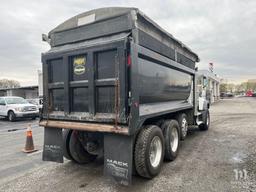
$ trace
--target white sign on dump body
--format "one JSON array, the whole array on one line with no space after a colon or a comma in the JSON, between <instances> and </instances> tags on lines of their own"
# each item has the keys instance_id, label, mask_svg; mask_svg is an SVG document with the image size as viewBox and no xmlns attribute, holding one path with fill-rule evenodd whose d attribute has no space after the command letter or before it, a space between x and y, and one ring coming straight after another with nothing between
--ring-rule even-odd
<instances>
[{"instance_id":1,"label":"white sign on dump body","mask_svg":"<svg viewBox=\"0 0 256 192\"><path fill-rule=\"evenodd\" d=\"M79 18L78 17L78 21L77 25L79 26L91 23L95 21L95 14L91 14L91 15L86 16Z\"/></svg>"}]
</instances>

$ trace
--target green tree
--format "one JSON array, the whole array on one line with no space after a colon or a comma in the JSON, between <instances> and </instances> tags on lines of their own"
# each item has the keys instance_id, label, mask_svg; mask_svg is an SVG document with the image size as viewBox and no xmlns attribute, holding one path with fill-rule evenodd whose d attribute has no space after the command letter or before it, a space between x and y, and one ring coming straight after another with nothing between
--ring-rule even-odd
<instances>
[{"instance_id":1,"label":"green tree","mask_svg":"<svg viewBox=\"0 0 256 192\"><path fill-rule=\"evenodd\" d=\"M237 85L236 85L232 83L221 83L220 86L220 92L225 92L225 93L229 92L234 93L236 91Z\"/></svg>"},{"instance_id":2,"label":"green tree","mask_svg":"<svg viewBox=\"0 0 256 192\"><path fill-rule=\"evenodd\" d=\"M256 82L247 82L247 90L251 90L256 91Z\"/></svg>"},{"instance_id":3,"label":"green tree","mask_svg":"<svg viewBox=\"0 0 256 192\"><path fill-rule=\"evenodd\" d=\"M220 92L227 92L227 84L225 83L221 83L220 86Z\"/></svg>"}]
</instances>

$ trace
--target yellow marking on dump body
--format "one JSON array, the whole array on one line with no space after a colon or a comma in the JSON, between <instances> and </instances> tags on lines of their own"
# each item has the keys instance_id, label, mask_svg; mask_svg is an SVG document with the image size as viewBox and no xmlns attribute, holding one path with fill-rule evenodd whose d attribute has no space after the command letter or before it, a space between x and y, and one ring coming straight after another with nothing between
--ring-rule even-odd
<instances>
[{"instance_id":1,"label":"yellow marking on dump body","mask_svg":"<svg viewBox=\"0 0 256 192\"><path fill-rule=\"evenodd\" d=\"M85 57L78 57L74 59L74 65L85 65L86 62Z\"/></svg>"}]
</instances>

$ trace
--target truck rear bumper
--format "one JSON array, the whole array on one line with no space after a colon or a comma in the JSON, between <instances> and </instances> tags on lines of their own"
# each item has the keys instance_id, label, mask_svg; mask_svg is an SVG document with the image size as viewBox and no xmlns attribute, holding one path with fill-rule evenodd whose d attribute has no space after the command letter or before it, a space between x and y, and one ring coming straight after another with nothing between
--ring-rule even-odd
<instances>
[{"instance_id":1,"label":"truck rear bumper","mask_svg":"<svg viewBox=\"0 0 256 192\"><path fill-rule=\"evenodd\" d=\"M129 134L128 127L126 126L117 126L106 124L89 123L85 123L65 121L46 120L43 120L39 122L39 125L44 127L48 127L64 129L71 129L83 131L100 132L104 132L115 133L124 135L128 135Z\"/></svg>"}]
</instances>

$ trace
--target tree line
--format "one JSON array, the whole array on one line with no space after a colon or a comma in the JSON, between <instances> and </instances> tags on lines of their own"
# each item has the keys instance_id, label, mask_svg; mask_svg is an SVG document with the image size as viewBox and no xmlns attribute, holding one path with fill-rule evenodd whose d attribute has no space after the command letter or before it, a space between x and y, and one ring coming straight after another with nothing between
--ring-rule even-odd
<instances>
[{"instance_id":1,"label":"tree line","mask_svg":"<svg viewBox=\"0 0 256 192\"><path fill-rule=\"evenodd\" d=\"M5 79L0 79L0 89L12 88L16 88L20 87L20 83L19 82L15 80Z\"/></svg>"},{"instance_id":2,"label":"tree line","mask_svg":"<svg viewBox=\"0 0 256 192\"><path fill-rule=\"evenodd\" d=\"M244 93L248 91L249 90L253 90L251 91L256 92L256 82L244 82L240 84L226 83L224 83L220 84L220 92L223 92L228 93L226 92L235 93Z\"/></svg>"}]
</instances>

